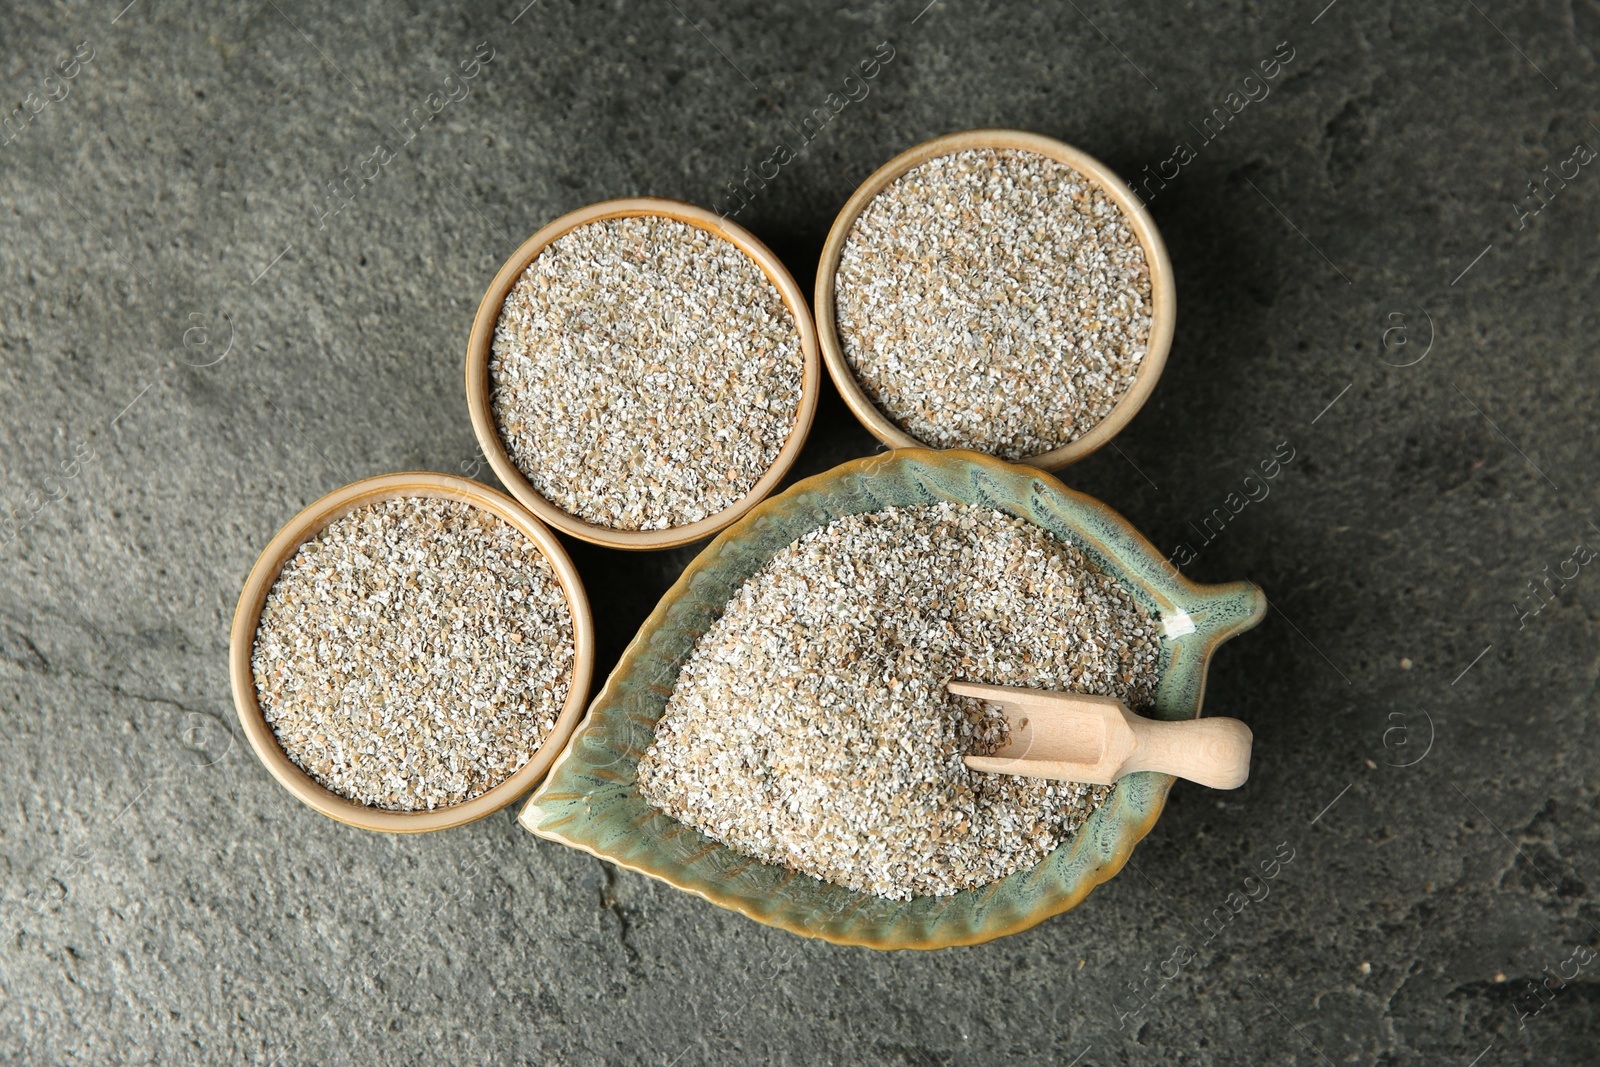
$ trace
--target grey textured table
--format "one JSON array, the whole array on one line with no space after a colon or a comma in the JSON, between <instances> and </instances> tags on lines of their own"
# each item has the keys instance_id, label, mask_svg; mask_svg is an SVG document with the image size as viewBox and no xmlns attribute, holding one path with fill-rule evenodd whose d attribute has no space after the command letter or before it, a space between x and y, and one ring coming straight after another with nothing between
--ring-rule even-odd
<instances>
[{"instance_id":1,"label":"grey textured table","mask_svg":"<svg viewBox=\"0 0 1600 1067\"><path fill-rule=\"evenodd\" d=\"M1596 358L1600 5L1298 3L1290 5L871 3L850 6L662 3L331 4L95 2L0 6L5 124L0 139L0 513L20 526L0 547L0 1058L7 1062L264 1063L1539 1064L1600 1063L1600 820L1595 816L1597 675ZM254 761L234 723L224 662L229 618L241 580L267 537L304 504L348 480L403 468L481 472L460 381L469 321L488 279L513 247L554 215L606 197L651 193L715 206L817 107L829 120L739 215L808 285L827 225L855 185L890 155L936 133L991 124L1033 129L1079 144L1146 189L1176 266L1180 320L1166 377L1127 433L1064 477L1119 509L1199 580L1256 579L1274 611L1217 658L1208 704L1255 727L1255 777L1236 795L1182 785L1128 869L1071 913L990 946L890 956L797 939L524 833L509 810L466 828L402 840L347 829L298 806ZM598 612L603 672L695 548L641 556L573 546ZM830 389L798 473L812 473L875 448ZM1243 477L1285 441L1294 455L1265 498L1236 507ZM1293 855L1259 900L1242 881L1277 851ZM894 55L868 84L844 79L884 41Z\"/></svg>"}]
</instances>

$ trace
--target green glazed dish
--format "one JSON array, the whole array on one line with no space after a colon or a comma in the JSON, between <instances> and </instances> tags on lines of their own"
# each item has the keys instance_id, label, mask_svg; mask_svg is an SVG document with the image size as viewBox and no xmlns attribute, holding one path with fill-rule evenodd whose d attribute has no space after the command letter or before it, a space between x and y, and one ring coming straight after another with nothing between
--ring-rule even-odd
<instances>
[{"instance_id":1,"label":"green glazed dish","mask_svg":"<svg viewBox=\"0 0 1600 1067\"><path fill-rule=\"evenodd\" d=\"M1124 777L1083 828L1034 868L953 896L893 901L844 888L739 854L652 808L637 792L637 769L682 666L736 589L782 548L811 530L846 515L946 500L993 508L1030 521L1079 546L1097 565L1120 580L1163 624L1160 677L1150 717L1179 720L1199 716L1210 656L1220 642L1255 625L1265 612L1265 596L1249 581L1202 587L1187 580L1117 513L1044 473L972 452L906 449L850 462L801 482L765 502L722 533L694 560L644 623L560 757L520 814L525 827L774 926L806 936L881 949L927 949L974 944L1024 930L1079 903L1093 887L1115 875L1160 814L1174 778L1146 771Z\"/></svg>"}]
</instances>

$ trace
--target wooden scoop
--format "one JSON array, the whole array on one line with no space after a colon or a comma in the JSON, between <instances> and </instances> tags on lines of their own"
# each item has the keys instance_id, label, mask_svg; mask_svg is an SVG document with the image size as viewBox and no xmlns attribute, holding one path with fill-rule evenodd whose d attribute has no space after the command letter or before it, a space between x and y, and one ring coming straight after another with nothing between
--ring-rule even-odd
<instances>
[{"instance_id":1,"label":"wooden scoop","mask_svg":"<svg viewBox=\"0 0 1600 1067\"><path fill-rule=\"evenodd\" d=\"M1242 721L1229 718L1205 718L1183 721L1157 721L1132 713L1121 701L1111 697L952 681L947 688L954 695L979 699L999 705L1011 728L1010 743L991 756L966 755L966 766L976 771L1108 785L1130 772L1151 771L1178 776L1212 788L1235 789L1248 779L1252 732Z\"/></svg>"}]
</instances>

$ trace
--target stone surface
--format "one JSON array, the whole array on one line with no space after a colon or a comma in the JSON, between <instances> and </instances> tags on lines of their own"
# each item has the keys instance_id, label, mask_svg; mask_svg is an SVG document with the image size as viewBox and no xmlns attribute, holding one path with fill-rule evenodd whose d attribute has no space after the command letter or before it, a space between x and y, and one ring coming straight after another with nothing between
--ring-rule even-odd
<instances>
[{"instance_id":1,"label":"stone surface","mask_svg":"<svg viewBox=\"0 0 1600 1067\"><path fill-rule=\"evenodd\" d=\"M1599 146L1600 5L1257 5L712 4L162 3L0 6L0 84L11 120L0 157L0 509L26 521L0 548L0 1058L7 1062L232 1063L1548 1064L1593 1062L1600 1033L1600 823L1595 814L1600 575L1573 546L1596 546L1595 340L1600 171L1574 145ZM1064 477L1121 510L1199 580L1256 579L1279 609L1217 657L1209 703L1256 729L1254 779L1232 795L1182 785L1128 869L1071 913L990 946L884 956L796 939L523 833L510 811L459 830L399 839L344 828L297 805L254 761L234 721L224 660L233 601L256 552L299 507L355 477L415 467L480 475L460 377L470 317L491 275L516 244L557 214L608 196L652 194L729 207L728 187L833 94L842 108L738 215L808 283L829 222L856 184L893 153L940 132L991 124L1033 129L1074 142L1148 188L1176 268L1180 319L1166 377L1124 435ZM642 556L574 547L599 615L603 672L695 548ZM818 471L875 447L829 390L798 474ZM1295 457L1249 502L1244 479L1284 441ZM888 41L894 57L848 102L846 76ZM1280 848L1294 857L1270 883L1244 881ZM1290 51L1266 94L1249 72ZM1569 180L1531 199L1546 164Z\"/></svg>"}]
</instances>

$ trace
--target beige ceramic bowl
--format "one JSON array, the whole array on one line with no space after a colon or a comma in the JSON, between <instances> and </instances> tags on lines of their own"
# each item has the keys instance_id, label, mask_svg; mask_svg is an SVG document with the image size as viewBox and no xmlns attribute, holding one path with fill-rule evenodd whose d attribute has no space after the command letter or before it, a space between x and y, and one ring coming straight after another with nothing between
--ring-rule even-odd
<instances>
[{"instance_id":1,"label":"beige ceramic bowl","mask_svg":"<svg viewBox=\"0 0 1600 1067\"><path fill-rule=\"evenodd\" d=\"M298 799L330 818L365 829L402 833L435 830L467 823L501 809L537 784L566 743L587 702L594 660L593 622L579 574L557 538L528 511L503 494L479 483L447 475L418 472L386 475L361 480L324 496L297 515L268 544L246 580L233 620L230 647L230 674L235 707L255 754L278 781ZM569 693L552 731L530 761L505 780L471 801L426 811L389 811L360 804L326 789L295 764L281 748L258 703L250 662L259 618L271 588L285 564L301 546L335 520L360 507L400 497L440 498L462 502L489 512L512 525L535 543L556 573L565 594L572 621L575 654Z\"/></svg>"},{"instance_id":2,"label":"beige ceramic bowl","mask_svg":"<svg viewBox=\"0 0 1600 1067\"><path fill-rule=\"evenodd\" d=\"M551 526L580 539L613 548L641 550L670 548L707 537L732 524L772 492L793 464L805 442L814 417L821 377L816 328L803 294L781 261L748 230L706 209L678 201L655 198L631 198L601 202L564 215L537 232L510 257L492 281L476 315L466 357L466 388L472 423L480 446L499 479L522 504ZM577 227L599 220L648 215L670 218L697 227L734 244L756 264L779 291L796 324L804 357L801 396L794 424L774 463L743 497L722 510L693 523L661 530L633 531L593 524L563 509L539 494L509 457L492 415L488 366L495 330L505 298L532 261L553 241Z\"/></svg>"},{"instance_id":3,"label":"beige ceramic bowl","mask_svg":"<svg viewBox=\"0 0 1600 1067\"><path fill-rule=\"evenodd\" d=\"M972 149L1019 149L1042 155L1066 164L1096 183L1122 211L1143 248L1151 279L1152 313L1149 344L1133 382L1108 415L1087 433L1064 446L1018 461L1050 471L1081 459L1108 442L1129 422L1150 395L1164 366L1173 335L1176 309L1174 278L1164 242L1139 200L1119 177L1099 161L1065 143L1038 134L1004 129L979 129L945 135L916 146L894 157L863 182L837 216L824 246L817 273L814 304L818 332L827 369L847 405L865 427L889 448L930 447L907 433L872 402L848 365L838 336L835 307L835 279L845 241L856 220L875 196L906 172L934 158Z\"/></svg>"}]
</instances>

